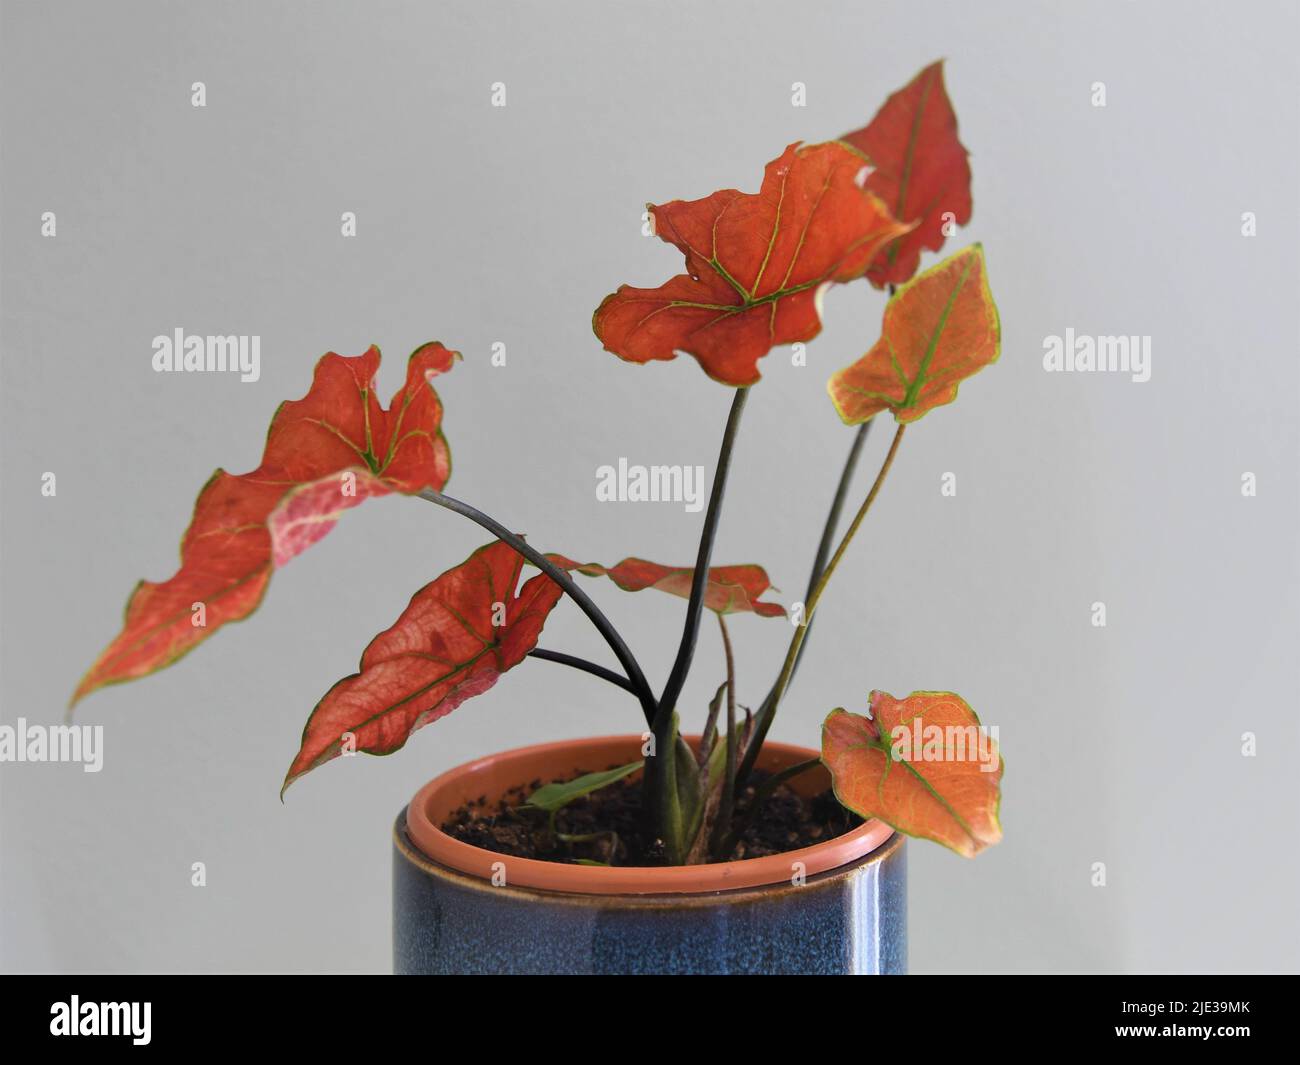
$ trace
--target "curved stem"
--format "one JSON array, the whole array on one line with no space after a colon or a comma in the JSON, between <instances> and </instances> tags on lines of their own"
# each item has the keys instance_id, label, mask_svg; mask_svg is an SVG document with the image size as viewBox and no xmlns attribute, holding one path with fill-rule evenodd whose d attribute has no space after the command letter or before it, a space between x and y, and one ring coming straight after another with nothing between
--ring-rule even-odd
<instances>
[{"instance_id":1,"label":"curved stem","mask_svg":"<svg viewBox=\"0 0 1300 1065\"><path fill-rule=\"evenodd\" d=\"M654 749L659 757L647 760L644 782L656 833L663 839L666 857L671 864L682 864L690 844L683 838L685 829L676 763L679 746L685 746L676 734L676 705L690 668L698 636L711 557L733 448L748 392L748 388L739 388L734 395L721 445L699 545L684 627L676 658L659 700L653 723ZM687 748L685 757L694 763Z\"/></svg>"},{"instance_id":2,"label":"curved stem","mask_svg":"<svg viewBox=\"0 0 1300 1065\"><path fill-rule=\"evenodd\" d=\"M637 691L630 681L620 674L594 663L576 656L541 648L534 648L528 656L569 666L605 680L635 695Z\"/></svg>"},{"instance_id":3,"label":"curved stem","mask_svg":"<svg viewBox=\"0 0 1300 1065\"><path fill-rule=\"evenodd\" d=\"M862 423L856 432L843 468L818 546L804 599L805 609L825 568L860 455L873 420ZM811 628L811 619L805 616L806 631L797 653L788 683L792 682L806 650ZM775 712L769 709L769 704L776 698L777 682L775 682L759 710L760 719Z\"/></svg>"},{"instance_id":4,"label":"curved stem","mask_svg":"<svg viewBox=\"0 0 1300 1065\"><path fill-rule=\"evenodd\" d=\"M709 843L711 852L720 860L726 857L724 841L730 837L735 797L735 785L738 756L738 742L737 735L734 656L728 630L723 616L719 613L718 617L726 662L728 682L727 693L727 729L723 777L715 823L712 827Z\"/></svg>"},{"instance_id":5,"label":"curved stem","mask_svg":"<svg viewBox=\"0 0 1300 1065\"><path fill-rule=\"evenodd\" d=\"M747 746L737 779L737 787L741 787L751 771L776 710L793 674L794 666L821 597L853 538L877 496L891 467L907 425L900 423L872 487L826 567L816 581L806 603L803 623L795 629L780 675L756 716L754 732Z\"/></svg>"},{"instance_id":6,"label":"curved stem","mask_svg":"<svg viewBox=\"0 0 1300 1065\"><path fill-rule=\"evenodd\" d=\"M845 463L817 550L804 601L808 602L825 567L859 458L873 420L865 422L858 428ZM809 631L805 636L797 656L791 678L797 669L807 646ZM807 627L812 628L810 619Z\"/></svg>"},{"instance_id":7,"label":"curved stem","mask_svg":"<svg viewBox=\"0 0 1300 1065\"><path fill-rule=\"evenodd\" d=\"M722 614L717 614L718 618L725 659L727 683L727 701L729 720L734 721L736 708L735 665L733 649L725 619Z\"/></svg>"},{"instance_id":8,"label":"curved stem","mask_svg":"<svg viewBox=\"0 0 1300 1065\"><path fill-rule=\"evenodd\" d=\"M692 661L702 615L710 561L729 469L731 455L749 388L738 388L735 394L724 432L699 545L685 623L677 655L659 702L660 717L665 719L670 717L683 686Z\"/></svg>"},{"instance_id":9,"label":"curved stem","mask_svg":"<svg viewBox=\"0 0 1300 1065\"><path fill-rule=\"evenodd\" d=\"M818 547L804 599L805 603L809 600L825 567L848 493L862 449L874 419L870 419L859 426L844 465ZM797 670L807 646L808 632L805 636L797 656L791 678ZM891 284L888 288L888 298L892 300L897 288Z\"/></svg>"},{"instance_id":10,"label":"curved stem","mask_svg":"<svg viewBox=\"0 0 1300 1065\"><path fill-rule=\"evenodd\" d=\"M544 572L572 598L590 619L617 657L640 701L646 721L654 727L657 706L652 691L637 661L617 631L595 604L565 571L556 566L553 562L499 522L468 504L431 489L424 489L418 496L470 519L502 540Z\"/></svg>"}]
</instances>

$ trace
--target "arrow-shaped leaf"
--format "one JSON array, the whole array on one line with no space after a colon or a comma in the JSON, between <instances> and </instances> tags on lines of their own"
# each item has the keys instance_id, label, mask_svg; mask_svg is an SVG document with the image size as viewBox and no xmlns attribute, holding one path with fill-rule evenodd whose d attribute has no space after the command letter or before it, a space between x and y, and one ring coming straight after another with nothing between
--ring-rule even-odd
<instances>
[{"instance_id":1,"label":"arrow-shaped leaf","mask_svg":"<svg viewBox=\"0 0 1300 1065\"><path fill-rule=\"evenodd\" d=\"M710 567L704 601L705 607L721 615L742 612L752 612L763 617L785 616L785 609L780 604L760 601L760 597L772 586L763 567L752 564ZM559 555L548 555L550 559L563 568L576 571L588 576L607 576L625 591L655 589L683 598L690 599L694 568L675 568L635 558L627 558L610 569L596 563L578 563Z\"/></svg>"},{"instance_id":2,"label":"arrow-shaped leaf","mask_svg":"<svg viewBox=\"0 0 1300 1065\"><path fill-rule=\"evenodd\" d=\"M943 65L941 60L923 69L906 87L891 95L867 126L841 138L868 156L874 167L865 184L865 189L879 196L897 219L915 225L909 232L890 242L878 255L866 274L876 287L901 284L916 274L922 249L940 250L951 225L965 225L972 215L971 176L967 151L958 139L956 117L944 84Z\"/></svg>"},{"instance_id":3,"label":"arrow-shaped leaf","mask_svg":"<svg viewBox=\"0 0 1300 1065\"><path fill-rule=\"evenodd\" d=\"M225 624L245 618L259 605L273 571L326 534L343 511L373 496L443 488L450 473L450 453L441 431L442 405L430 381L450 369L459 354L433 342L418 349L409 359L406 380L386 411L373 391L381 354L375 346L357 358L328 353L317 364L312 387L303 399L282 403L272 418L260 467L240 476L217 470L200 492L192 520L181 543L181 569L165 583L139 582L128 602L122 631L97 659L74 692L73 702L105 685L142 677L174 662Z\"/></svg>"},{"instance_id":4,"label":"arrow-shaped leaf","mask_svg":"<svg viewBox=\"0 0 1300 1065\"><path fill-rule=\"evenodd\" d=\"M674 359L678 351L690 352L713 379L732 386L748 386L760 379L757 362L775 346L812 339L821 329L819 302L824 287L860 277L882 246L911 228L894 220L884 203L858 185L867 162L859 152L839 141L802 147L797 142L767 166L760 192L748 195L730 188L696 201L675 201L651 208L656 234L684 252L687 270L654 290L624 286L604 300L593 316L593 328L607 350L636 363Z\"/></svg>"},{"instance_id":5,"label":"arrow-shaped leaf","mask_svg":"<svg viewBox=\"0 0 1300 1065\"><path fill-rule=\"evenodd\" d=\"M546 619L562 593L558 585L543 573L531 578L515 593L524 560L514 549L499 541L478 549L465 562L449 570L416 593L394 625L374 638L363 653L360 672L338 681L317 704L304 729L300 750L286 775L285 788L303 774L340 755L344 749L380 755L399 750L414 731L454 710L465 700L491 689L500 675L521 662L535 645Z\"/></svg>"},{"instance_id":6,"label":"arrow-shaped leaf","mask_svg":"<svg viewBox=\"0 0 1300 1065\"><path fill-rule=\"evenodd\" d=\"M879 690L870 695L871 718L837 709L830 713L823 724L822 760L831 773L834 792L842 805L865 818L877 817L905 834L934 840L969 858L1002 839L998 816L1002 762L996 743L980 726L979 719L964 700L951 692L915 692L900 701Z\"/></svg>"},{"instance_id":7,"label":"arrow-shaped leaf","mask_svg":"<svg viewBox=\"0 0 1300 1065\"><path fill-rule=\"evenodd\" d=\"M1000 351L999 317L988 284L982 247L978 243L950 257L904 285L885 307L881 338L860 360L832 375L827 389L844 423L859 424L888 408L901 424L915 421L934 408L956 400L959 382L996 360Z\"/></svg>"}]
</instances>

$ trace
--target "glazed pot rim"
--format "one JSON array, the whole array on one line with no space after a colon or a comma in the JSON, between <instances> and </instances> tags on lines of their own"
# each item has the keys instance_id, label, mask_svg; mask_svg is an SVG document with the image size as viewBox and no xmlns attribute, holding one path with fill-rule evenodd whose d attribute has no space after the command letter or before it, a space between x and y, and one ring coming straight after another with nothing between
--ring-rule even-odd
<instances>
[{"instance_id":1,"label":"glazed pot rim","mask_svg":"<svg viewBox=\"0 0 1300 1065\"><path fill-rule=\"evenodd\" d=\"M417 791L406 812L406 831L415 849L432 861L475 878L505 885L584 895L660 895L709 893L789 884L796 871L809 878L861 860L890 840L895 830L874 818L846 833L814 845L769 856L696 866L649 867L589 866L515 857L473 846L440 831L440 823L453 810L474 796L485 795L494 802L505 789L551 773L559 777L580 768L590 772L639 750L644 738L639 733L556 741L516 748L464 763L437 776ZM764 744L759 766L777 769L819 756L813 749L770 741ZM471 782L487 773L513 782L484 787ZM584 758L592 761L589 769L581 764ZM538 768L552 762L555 769Z\"/></svg>"}]
</instances>

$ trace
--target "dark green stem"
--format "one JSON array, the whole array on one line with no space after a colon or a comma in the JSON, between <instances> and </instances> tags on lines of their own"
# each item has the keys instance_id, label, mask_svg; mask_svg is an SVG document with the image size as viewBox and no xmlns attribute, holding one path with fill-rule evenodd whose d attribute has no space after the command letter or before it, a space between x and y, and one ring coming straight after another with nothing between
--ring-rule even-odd
<instances>
[{"instance_id":1,"label":"dark green stem","mask_svg":"<svg viewBox=\"0 0 1300 1065\"><path fill-rule=\"evenodd\" d=\"M862 449L873 421L866 421L858 428L842 471L835 495L821 536L804 599L805 605L811 597L829 558L841 515L853 478ZM810 630L805 636L796 659L794 670L796 671L807 646ZM807 625L811 630L811 619L807 619Z\"/></svg>"},{"instance_id":2,"label":"dark green stem","mask_svg":"<svg viewBox=\"0 0 1300 1065\"><path fill-rule=\"evenodd\" d=\"M860 455L872 422L867 420L858 428L841 473L835 494L825 523L812 568L804 601L805 608L825 568ZM760 720L770 719L773 712L771 704L777 697L777 681L761 704L758 714ZM796 656L791 678L797 670L805 650L810 632L806 632ZM748 769L743 769L735 786L742 787L748 775ZM811 629L811 619L806 616L801 621L807 628ZM746 764L752 766L752 758Z\"/></svg>"},{"instance_id":3,"label":"dark green stem","mask_svg":"<svg viewBox=\"0 0 1300 1065\"><path fill-rule=\"evenodd\" d=\"M832 556L816 580L806 603L802 624L796 627L780 673L775 684L755 718L753 734L748 742L737 780L737 787L741 789L750 774L781 699L788 687L799 652L815 614L817 606L847 549L878 495L892 465L906 428L906 424L900 423L872 487Z\"/></svg>"},{"instance_id":4,"label":"dark green stem","mask_svg":"<svg viewBox=\"0 0 1300 1065\"><path fill-rule=\"evenodd\" d=\"M636 695L636 689L628 679L614 671L576 656L541 648L535 648L527 654L532 657L565 665L589 673Z\"/></svg>"},{"instance_id":5,"label":"dark green stem","mask_svg":"<svg viewBox=\"0 0 1300 1065\"><path fill-rule=\"evenodd\" d=\"M724 770L717 816L709 843L711 852L719 860L725 860L728 851L724 850L725 842L731 835L731 823L734 811L735 785L738 757L738 739L737 735L734 656L725 619L719 614L719 621L726 662L728 682L727 689L727 727Z\"/></svg>"},{"instance_id":6,"label":"dark green stem","mask_svg":"<svg viewBox=\"0 0 1300 1065\"><path fill-rule=\"evenodd\" d=\"M844 465L833 501L825 523L810 576L804 600L805 612L825 568L834 538L861 451L873 421L869 420L859 427ZM760 707L759 719L769 721L775 712L774 703L779 700L778 679ZM747 751L746 766L740 774L738 786L743 786L759 747L753 747L751 751ZM802 659L810 632L806 631L797 652L791 674L792 679ZM888 288L888 298L892 300L897 288L891 284ZM813 619L805 614L804 621L805 627L810 630Z\"/></svg>"},{"instance_id":7,"label":"dark green stem","mask_svg":"<svg viewBox=\"0 0 1300 1065\"><path fill-rule=\"evenodd\" d=\"M617 657L640 701L646 721L653 727L657 707L653 693L637 661L617 631L601 611L567 573L517 535L497 521L470 505L432 489L426 489L417 494L422 498L468 518L495 535L544 572L583 610Z\"/></svg>"},{"instance_id":8,"label":"dark green stem","mask_svg":"<svg viewBox=\"0 0 1300 1065\"><path fill-rule=\"evenodd\" d=\"M697 554L686 618L677 655L659 702L659 717L668 718L674 710L691 665L698 636L708 578L708 570L716 535L732 452L748 392L747 388L736 389L721 445Z\"/></svg>"},{"instance_id":9,"label":"dark green stem","mask_svg":"<svg viewBox=\"0 0 1300 1065\"><path fill-rule=\"evenodd\" d=\"M683 633L672 669L659 700L653 726L656 755L664 756L647 762L645 782L651 796L658 833L663 840L670 864L681 864L688 844L681 838L682 820L674 762L676 743L675 708L690 668L697 640L707 586L709 568L733 449L748 392L747 388L736 389L724 432L700 539Z\"/></svg>"}]
</instances>

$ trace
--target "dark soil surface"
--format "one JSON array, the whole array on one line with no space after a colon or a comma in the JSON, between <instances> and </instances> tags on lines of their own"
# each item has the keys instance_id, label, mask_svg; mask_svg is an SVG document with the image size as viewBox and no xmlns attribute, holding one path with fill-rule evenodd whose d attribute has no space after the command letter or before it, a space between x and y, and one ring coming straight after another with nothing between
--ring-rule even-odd
<instances>
[{"instance_id":1,"label":"dark soil surface","mask_svg":"<svg viewBox=\"0 0 1300 1065\"><path fill-rule=\"evenodd\" d=\"M570 862L579 861L626 866L655 866L664 864L661 840L647 837L642 810L640 779L620 781L571 802L558 812L553 833L547 813L519 807L530 794L546 782L539 780L511 789L499 802L491 803L484 797L462 806L440 829L462 842L501 854L547 861ZM829 791L809 800L782 784L766 801L759 816L747 827L727 860L733 861L770 855L809 846L842 834L862 823L861 819L843 809ZM758 772L737 805L737 823L743 823L756 786L762 783L764 775ZM588 840L564 841L559 835L596 837Z\"/></svg>"}]
</instances>

